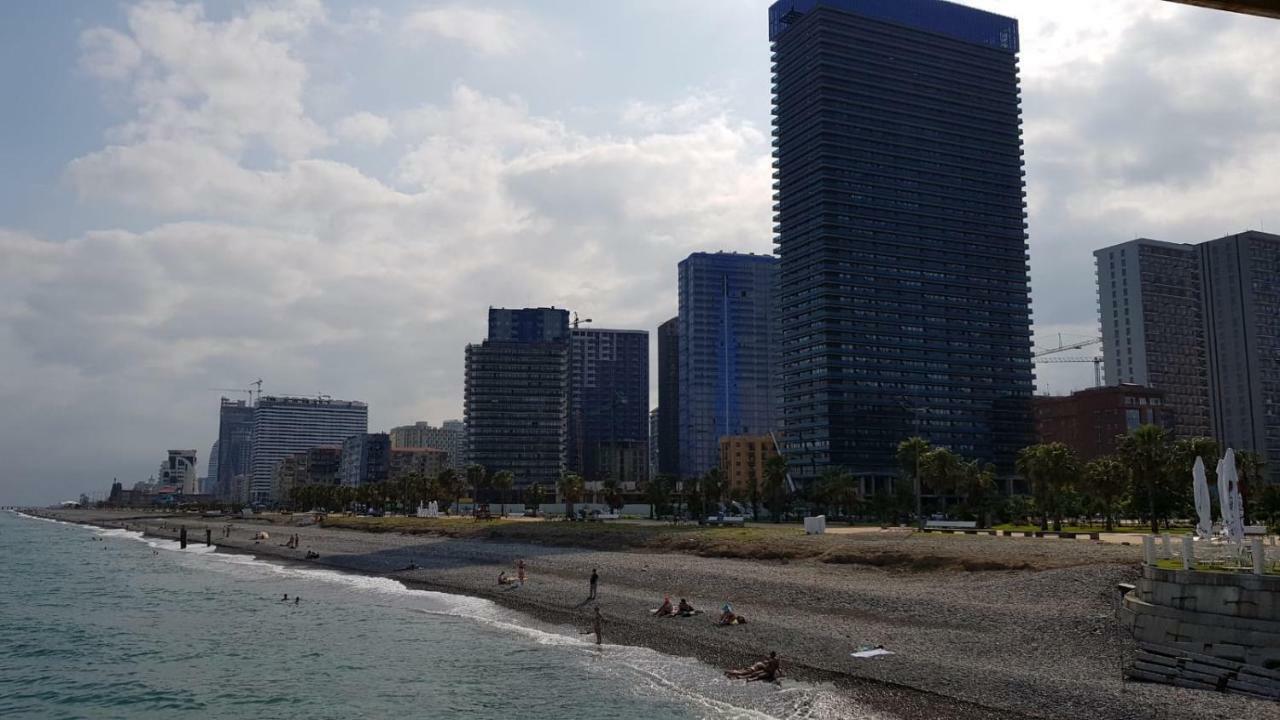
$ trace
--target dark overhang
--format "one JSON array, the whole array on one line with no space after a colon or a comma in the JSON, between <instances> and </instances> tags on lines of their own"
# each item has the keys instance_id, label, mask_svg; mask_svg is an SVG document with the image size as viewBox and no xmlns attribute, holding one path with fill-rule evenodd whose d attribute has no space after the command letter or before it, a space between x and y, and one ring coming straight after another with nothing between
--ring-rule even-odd
<instances>
[{"instance_id":1,"label":"dark overhang","mask_svg":"<svg viewBox=\"0 0 1280 720\"><path fill-rule=\"evenodd\" d=\"M1280 19L1280 0L1165 0L1172 2L1253 15Z\"/></svg>"}]
</instances>

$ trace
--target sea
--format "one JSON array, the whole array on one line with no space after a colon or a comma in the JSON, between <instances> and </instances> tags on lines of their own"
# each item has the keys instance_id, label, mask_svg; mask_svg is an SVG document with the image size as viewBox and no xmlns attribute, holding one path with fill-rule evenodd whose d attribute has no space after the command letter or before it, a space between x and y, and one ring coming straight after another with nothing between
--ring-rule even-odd
<instances>
[{"instance_id":1,"label":"sea","mask_svg":"<svg viewBox=\"0 0 1280 720\"><path fill-rule=\"evenodd\" d=\"M181 551L176 543L123 530L95 528L0 511L0 718L212 718L265 720L272 718L501 718L569 720L636 720L881 717L852 709L830 688L786 681L781 686L727 681L717 668L643 648L595 643L576 628L549 626L480 598L408 589L393 580L283 564L194 544Z\"/></svg>"}]
</instances>

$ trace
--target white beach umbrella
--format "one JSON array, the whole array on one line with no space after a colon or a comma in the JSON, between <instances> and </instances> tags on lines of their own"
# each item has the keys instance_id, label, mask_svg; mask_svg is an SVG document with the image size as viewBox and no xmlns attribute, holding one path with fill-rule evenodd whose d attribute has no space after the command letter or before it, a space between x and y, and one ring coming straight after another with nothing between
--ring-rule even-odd
<instances>
[{"instance_id":1,"label":"white beach umbrella","mask_svg":"<svg viewBox=\"0 0 1280 720\"><path fill-rule=\"evenodd\" d=\"M1203 540L1211 539L1212 531L1211 498L1206 475L1203 458L1197 457L1193 469L1193 483L1195 507L1198 518L1196 532L1198 537Z\"/></svg>"},{"instance_id":2,"label":"white beach umbrella","mask_svg":"<svg viewBox=\"0 0 1280 720\"><path fill-rule=\"evenodd\" d=\"M1220 465L1220 470L1218 478L1218 486L1223 530L1227 540L1232 543L1237 543L1243 541L1243 525L1241 521L1241 514L1236 507L1239 496L1237 485L1238 481L1234 450L1229 447Z\"/></svg>"}]
</instances>

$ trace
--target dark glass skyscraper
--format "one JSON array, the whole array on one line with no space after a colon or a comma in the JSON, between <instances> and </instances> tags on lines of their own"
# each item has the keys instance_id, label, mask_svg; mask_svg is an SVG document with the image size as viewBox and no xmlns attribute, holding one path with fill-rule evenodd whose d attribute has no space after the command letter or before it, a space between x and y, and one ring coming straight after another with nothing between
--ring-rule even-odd
<instances>
[{"instance_id":1,"label":"dark glass skyscraper","mask_svg":"<svg viewBox=\"0 0 1280 720\"><path fill-rule=\"evenodd\" d=\"M542 308L522 309L489 309L489 340L467 346L464 402L469 461L485 466L490 473L506 470L513 472L518 488L538 482L551 491L565 470L568 423L569 371L569 326L568 311Z\"/></svg>"},{"instance_id":2,"label":"dark glass skyscraper","mask_svg":"<svg viewBox=\"0 0 1280 720\"><path fill-rule=\"evenodd\" d=\"M772 431L775 418L776 398L774 379L779 346L774 298L779 262L774 256L718 252L692 254L679 264L679 314L678 318L679 406L679 473L684 476L699 476L720 465L720 437L735 435L760 435Z\"/></svg>"},{"instance_id":3,"label":"dark glass skyscraper","mask_svg":"<svg viewBox=\"0 0 1280 720\"><path fill-rule=\"evenodd\" d=\"M679 419L680 415L679 374L679 320L676 316L658 326L657 369L658 381L658 413L657 444L658 462L655 472L659 474L679 475Z\"/></svg>"},{"instance_id":4,"label":"dark glass skyscraper","mask_svg":"<svg viewBox=\"0 0 1280 720\"><path fill-rule=\"evenodd\" d=\"M569 469L578 473L588 482L599 482L609 479L631 484L645 481L648 474L649 363L649 339L647 331L583 328L570 330L569 428L567 462Z\"/></svg>"},{"instance_id":5,"label":"dark glass skyscraper","mask_svg":"<svg viewBox=\"0 0 1280 720\"><path fill-rule=\"evenodd\" d=\"M841 466L865 477L896 475L895 446L916 432L936 444L1010 470L1016 451L1033 440L1030 311L1018 69L1018 26L1015 20L939 0L781 0L768 10L773 56L775 239L781 262L780 307L783 353L781 364L783 449L794 477L807 481L829 466Z\"/></svg>"}]
</instances>

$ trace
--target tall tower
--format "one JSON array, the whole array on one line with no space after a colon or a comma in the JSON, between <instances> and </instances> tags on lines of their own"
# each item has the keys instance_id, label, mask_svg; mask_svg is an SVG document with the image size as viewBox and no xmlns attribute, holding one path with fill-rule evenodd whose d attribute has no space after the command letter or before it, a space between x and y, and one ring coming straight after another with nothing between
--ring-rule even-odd
<instances>
[{"instance_id":1,"label":"tall tower","mask_svg":"<svg viewBox=\"0 0 1280 720\"><path fill-rule=\"evenodd\" d=\"M756 435L771 432L775 418L774 378L778 349L774 291L779 263L773 256L721 252L692 254L679 264L678 360L679 364L678 415L679 473L684 476L699 476L719 466L721 437L736 435Z\"/></svg>"},{"instance_id":2,"label":"tall tower","mask_svg":"<svg viewBox=\"0 0 1280 720\"><path fill-rule=\"evenodd\" d=\"M537 482L550 491L565 470L568 423L569 371L569 312L552 308L510 309L489 309L489 338L481 343L467 345L464 402L468 461L485 466L491 474L505 470L514 473L516 485L523 488Z\"/></svg>"},{"instance_id":3,"label":"tall tower","mask_svg":"<svg viewBox=\"0 0 1280 720\"><path fill-rule=\"evenodd\" d=\"M834 465L868 478L897 476L895 449L900 440L917 433L934 443L1010 471L1017 451L1033 441L1030 305L1016 20L938 0L779 0L768 11L773 55L775 240L780 261L782 448L794 478L804 483Z\"/></svg>"}]
</instances>

